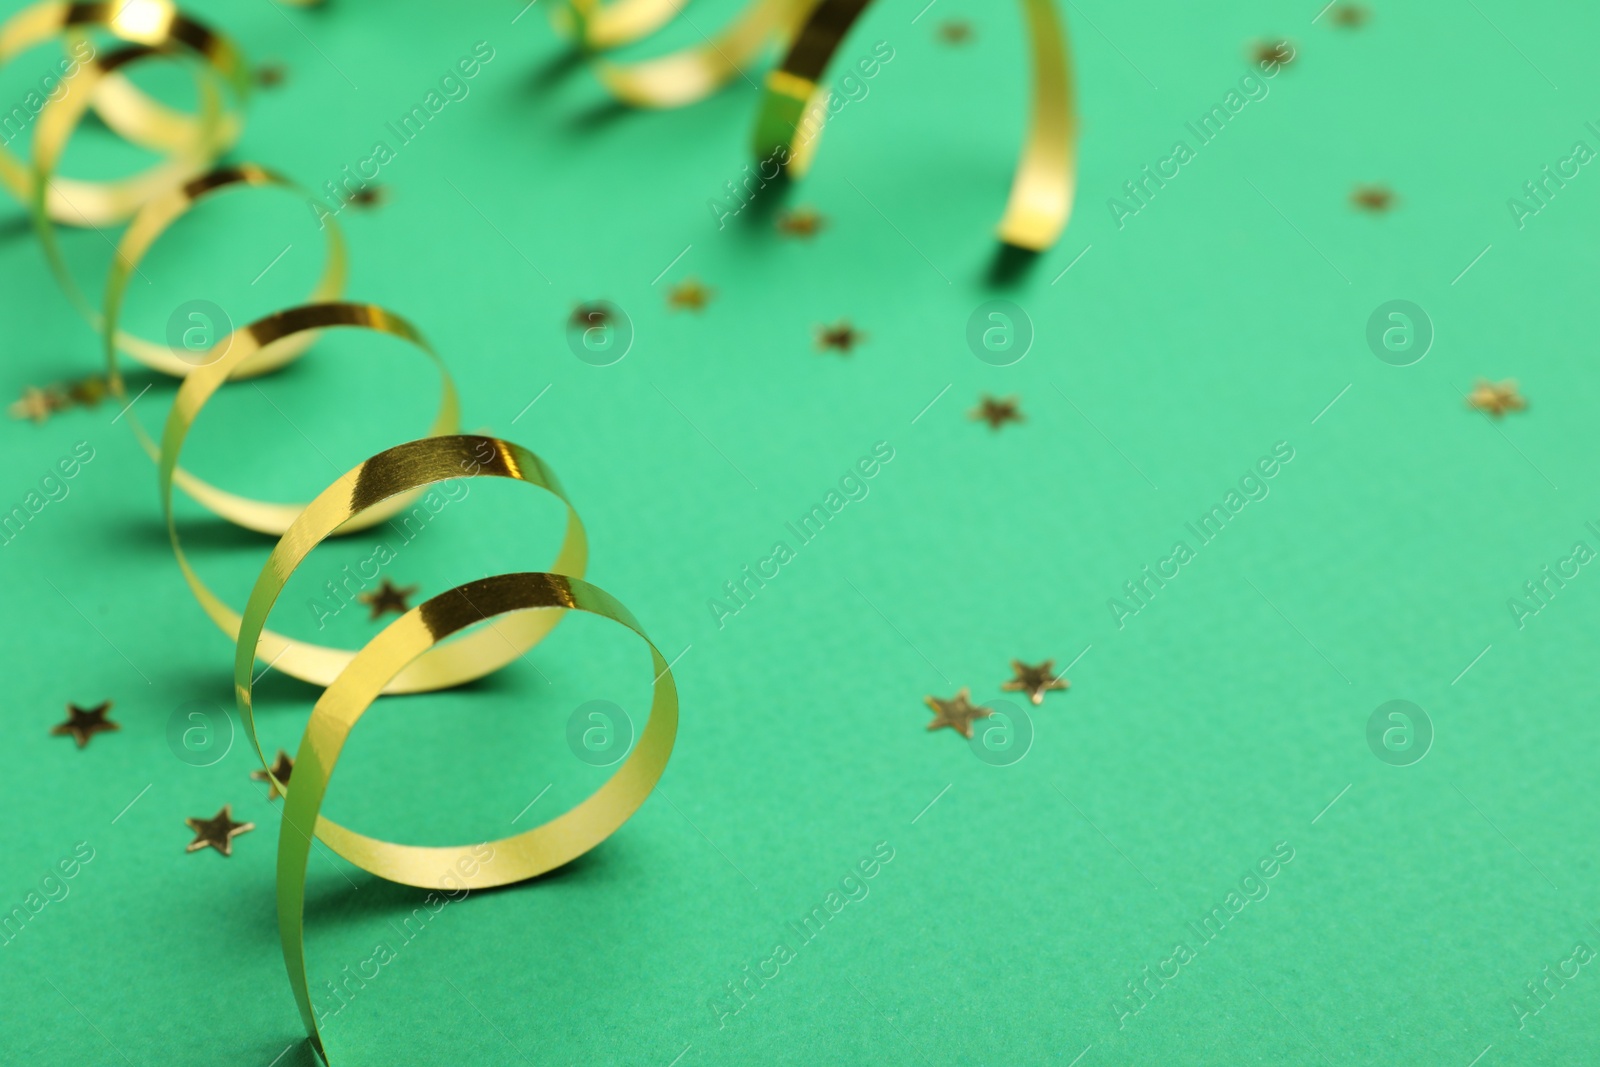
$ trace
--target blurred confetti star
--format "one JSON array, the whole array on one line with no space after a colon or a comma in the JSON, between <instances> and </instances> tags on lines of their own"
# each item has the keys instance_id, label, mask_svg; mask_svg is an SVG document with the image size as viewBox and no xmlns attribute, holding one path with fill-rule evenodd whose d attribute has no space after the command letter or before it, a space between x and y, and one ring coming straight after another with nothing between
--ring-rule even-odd
<instances>
[{"instance_id":1,"label":"blurred confetti star","mask_svg":"<svg viewBox=\"0 0 1600 1067\"><path fill-rule=\"evenodd\" d=\"M403 616L410 608L407 599L418 592L419 587L415 585L400 587L396 586L386 577L377 590L359 593L357 599L370 607L370 619L376 620L388 611Z\"/></svg>"},{"instance_id":2,"label":"blurred confetti star","mask_svg":"<svg viewBox=\"0 0 1600 1067\"><path fill-rule=\"evenodd\" d=\"M1385 212L1395 205L1395 197L1392 191L1382 185L1357 185L1350 196L1352 204L1358 208L1376 213Z\"/></svg>"},{"instance_id":3,"label":"blurred confetti star","mask_svg":"<svg viewBox=\"0 0 1600 1067\"><path fill-rule=\"evenodd\" d=\"M283 749L279 749L271 769L253 769L249 774L250 780L270 783L268 800L286 795L278 784L287 785L292 773L293 761Z\"/></svg>"},{"instance_id":4,"label":"blurred confetti star","mask_svg":"<svg viewBox=\"0 0 1600 1067\"><path fill-rule=\"evenodd\" d=\"M1043 703L1045 692L1053 690L1067 690L1071 683L1057 677L1053 669L1054 659L1048 659L1035 666L1030 666L1017 659L1010 662L1015 676L1001 685L1001 690L1028 693L1030 701L1037 706Z\"/></svg>"},{"instance_id":5,"label":"blurred confetti star","mask_svg":"<svg viewBox=\"0 0 1600 1067\"><path fill-rule=\"evenodd\" d=\"M826 219L812 208L799 208L794 210L781 212L776 220L776 227L779 232L787 236L808 238L816 235L826 224Z\"/></svg>"},{"instance_id":6,"label":"blurred confetti star","mask_svg":"<svg viewBox=\"0 0 1600 1067\"><path fill-rule=\"evenodd\" d=\"M925 697L925 702L935 716L926 726L929 731L948 726L969 739L973 737L972 723L977 719L990 716L992 712L988 707L975 707L970 702L970 689L964 686L952 699L942 699L931 696Z\"/></svg>"},{"instance_id":7,"label":"blurred confetti star","mask_svg":"<svg viewBox=\"0 0 1600 1067\"><path fill-rule=\"evenodd\" d=\"M986 421L992 430L997 430L1009 422L1023 423L1025 417L1020 410L1017 398L1013 396L1002 399L997 399L986 394L980 401L980 405L969 413L969 417L975 421Z\"/></svg>"},{"instance_id":8,"label":"blurred confetti star","mask_svg":"<svg viewBox=\"0 0 1600 1067\"><path fill-rule=\"evenodd\" d=\"M972 39L973 31L971 24L963 20L957 19L947 19L938 26L938 36L943 43L954 46L966 44Z\"/></svg>"},{"instance_id":9,"label":"blurred confetti star","mask_svg":"<svg viewBox=\"0 0 1600 1067\"><path fill-rule=\"evenodd\" d=\"M1368 9L1358 4L1348 3L1340 3L1335 5L1330 14L1331 20L1335 25L1345 28L1358 28L1366 22L1369 17Z\"/></svg>"},{"instance_id":10,"label":"blurred confetti star","mask_svg":"<svg viewBox=\"0 0 1600 1067\"><path fill-rule=\"evenodd\" d=\"M816 327L816 341L819 351L835 350L847 355L851 353L854 347L864 342L868 335L857 330L846 320L841 320L837 325Z\"/></svg>"},{"instance_id":11,"label":"blurred confetti star","mask_svg":"<svg viewBox=\"0 0 1600 1067\"><path fill-rule=\"evenodd\" d=\"M105 718L112 706L112 701L106 701L95 707L86 709L69 702L67 706L69 716L68 720L53 727L50 732L52 736L73 736L79 748L85 747L92 736L99 733L120 730L120 725Z\"/></svg>"},{"instance_id":12,"label":"blurred confetti star","mask_svg":"<svg viewBox=\"0 0 1600 1067\"><path fill-rule=\"evenodd\" d=\"M225 856L231 856L231 842L234 837L255 829L254 824L249 822L234 822L231 817L231 805L225 805L210 820L191 817L185 820L186 825L196 833L195 839L188 844L186 851L193 852L208 846L214 848Z\"/></svg>"},{"instance_id":13,"label":"blurred confetti star","mask_svg":"<svg viewBox=\"0 0 1600 1067\"><path fill-rule=\"evenodd\" d=\"M1274 42L1258 42L1253 48L1253 58L1263 67L1286 67L1292 63L1296 57L1296 52L1287 40L1281 40Z\"/></svg>"},{"instance_id":14,"label":"blurred confetti star","mask_svg":"<svg viewBox=\"0 0 1600 1067\"><path fill-rule=\"evenodd\" d=\"M669 307L676 309L703 310L715 292L691 277L675 285L668 293Z\"/></svg>"},{"instance_id":15,"label":"blurred confetti star","mask_svg":"<svg viewBox=\"0 0 1600 1067\"><path fill-rule=\"evenodd\" d=\"M24 389L20 397L9 406L9 414L15 419L29 419L37 423L43 422L53 413L63 409L66 405L64 398L57 392L44 390L30 386Z\"/></svg>"},{"instance_id":16,"label":"blurred confetti star","mask_svg":"<svg viewBox=\"0 0 1600 1067\"><path fill-rule=\"evenodd\" d=\"M1493 383L1480 378L1466 399L1467 405L1498 419L1507 411L1520 411L1527 409L1527 402L1520 394L1515 380L1508 379L1498 383Z\"/></svg>"},{"instance_id":17,"label":"blurred confetti star","mask_svg":"<svg viewBox=\"0 0 1600 1067\"><path fill-rule=\"evenodd\" d=\"M575 306L568 321L569 327L582 330L594 327L605 327L611 323L611 314L607 305L603 302L585 302Z\"/></svg>"}]
</instances>

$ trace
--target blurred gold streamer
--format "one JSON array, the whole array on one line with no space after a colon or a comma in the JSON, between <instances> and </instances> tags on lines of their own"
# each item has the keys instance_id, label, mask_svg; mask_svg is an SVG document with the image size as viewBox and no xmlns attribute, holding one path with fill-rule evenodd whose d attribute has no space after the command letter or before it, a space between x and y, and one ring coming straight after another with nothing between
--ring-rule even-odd
<instances>
[{"instance_id":1,"label":"blurred gold streamer","mask_svg":"<svg viewBox=\"0 0 1600 1067\"><path fill-rule=\"evenodd\" d=\"M198 204L216 195L255 189L302 190L268 169L249 163L210 169L240 135L248 69L233 44L162 0L72 4L49 0L18 13L0 29L0 64L55 38L68 48L66 91L40 107L28 164L0 148L0 182L28 207L48 262L72 301L102 336L110 386L141 445L157 464L163 513L180 570L205 612L235 643L235 691L241 719L273 786L287 795L279 846L277 888L280 935L291 987L311 1045L328 1060L309 993L303 938L306 862L313 833L348 861L384 879L418 887L483 888L525 880L568 862L606 839L646 800L666 767L676 734L678 700L671 668L624 606L581 578L588 554L585 530L555 476L534 453L494 437L459 434L457 393L442 363L415 326L376 305L339 301L347 271L343 236L327 219L327 261L309 302L265 316L223 338L198 362L117 329L128 280L160 235ZM548 634L567 611L584 611L615 621L643 638L651 659L653 697L648 723L633 751L590 797L540 826L497 841L439 848L398 844L367 837L322 817L319 810L334 767L355 721L380 694L427 692L481 678L519 657ZM177 466L185 439L208 399L230 380L268 373L303 355L323 330L366 329L405 340L436 365L441 377L441 405L426 437L390 448L357 465L304 505L261 502L209 485ZM296 567L326 538L371 526L402 509L429 485L459 477L494 477L523 482L555 495L567 508L567 529L550 571L497 575L456 586L401 615L356 653L295 641L264 629L273 604ZM241 615L205 587L181 547L171 499L174 485L212 512L240 526L279 537ZM251 688L257 659L324 688L301 739L291 787L272 777L256 732ZM165 158L140 176L109 182L72 181L54 173L66 145L91 108L118 135ZM74 281L55 238L55 224L96 227L126 221L98 311ZM119 351L181 381L158 446L133 415L117 362ZM193 64L199 105L193 116L170 110L135 87L122 68L155 59ZM612 17L588 28L603 35L647 32L662 6L655 0L624 0ZM91 47L96 32L123 43L104 54Z\"/></svg>"},{"instance_id":2,"label":"blurred gold streamer","mask_svg":"<svg viewBox=\"0 0 1600 1067\"><path fill-rule=\"evenodd\" d=\"M808 171L829 112L830 90L822 83L830 64L857 19L869 8L873 0L753 0L730 25L698 45L655 58L624 64L601 60L596 67L601 81L619 101L641 108L679 107L705 99L740 75L775 41L783 43L786 51L779 65L767 73L752 137L753 155L760 164L770 160L791 177L800 178ZM1032 80L1030 123L998 234L1006 245L1039 253L1054 245L1068 222L1074 195L1078 130L1070 53L1065 30L1052 0L1020 0L1030 49ZM623 0L607 5L598 0L568 0L567 7L555 9L555 24L573 35L585 49L596 51L622 46L649 35L679 12L684 0Z\"/></svg>"}]
</instances>

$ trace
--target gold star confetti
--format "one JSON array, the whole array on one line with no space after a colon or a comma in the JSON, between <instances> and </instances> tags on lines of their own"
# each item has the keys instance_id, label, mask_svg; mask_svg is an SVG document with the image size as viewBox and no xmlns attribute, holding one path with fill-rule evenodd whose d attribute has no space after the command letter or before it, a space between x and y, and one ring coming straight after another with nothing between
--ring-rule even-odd
<instances>
[{"instance_id":1,"label":"gold star confetti","mask_svg":"<svg viewBox=\"0 0 1600 1067\"><path fill-rule=\"evenodd\" d=\"M1391 190L1382 185L1358 185L1352 192L1350 198L1352 204L1358 208L1376 213L1386 212L1394 205L1395 197Z\"/></svg>"},{"instance_id":2,"label":"gold star confetti","mask_svg":"<svg viewBox=\"0 0 1600 1067\"><path fill-rule=\"evenodd\" d=\"M15 418L43 422L51 415L76 405L87 407L97 406L109 393L105 377L96 374L64 384L53 384L44 388L26 387L18 400L9 405L9 413Z\"/></svg>"},{"instance_id":3,"label":"gold star confetti","mask_svg":"<svg viewBox=\"0 0 1600 1067\"><path fill-rule=\"evenodd\" d=\"M943 43L954 46L962 45L970 41L973 36L972 25L964 20L956 19L947 19L938 26L938 37Z\"/></svg>"},{"instance_id":4,"label":"gold star confetti","mask_svg":"<svg viewBox=\"0 0 1600 1067\"><path fill-rule=\"evenodd\" d=\"M826 226L826 219L812 208L806 207L781 212L777 217L775 224L778 231L787 236L807 238L814 236Z\"/></svg>"},{"instance_id":5,"label":"gold star confetti","mask_svg":"<svg viewBox=\"0 0 1600 1067\"><path fill-rule=\"evenodd\" d=\"M820 326L816 328L816 341L819 351L835 350L848 356L855 346L865 342L867 335L857 330L846 320L841 320L838 324L831 326Z\"/></svg>"},{"instance_id":6,"label":"gold star confetti","mask_svg":"<svg viewBox=\"0 0 1600 1067\"><path fill-rule=\"evenodd\" d=\"M1507 411L1520 411L1527 409L1527 401L1519 394L1516 380L1508 379L1498 383L1492 383L1484 379L1479 379L1466 399L1467 405L1498 419Z\"/></svg>"},{"instance_id":7,"label":"gold star confetti","mask_svg":"<svg viewBox=\"0 0 1600 1067\"><path fill-rule=\"evenodd\" d=\"M9 414L15 419L30 419L37 423L42 423L53 413L61 410L67 406L66 398L56 389L44 390L31 386L24 389L20 398L9 406Z\"/></svg>"},{"instance_id":8,"label":"gold star confetti","mask_svg":"<svg viewBox=\"0 0 1600 1067\"><path fill-rule=\"evenodd\" d=\"M992 430L997 430L1009 422L1022 423L1026 418L1020 411L1016 396L999 399L986 395L981 398L979 406L969 413L969 417L975 421L986 421Z\"/></svg>"},{"instance_id":9,"label":"gold star confetti","mask_svg":"<svg viewBox=\"0 0 1600 1067\"><path fill-rule=\"evenodd\" d=\"M568 320L568 327L584 331L591 328L603 328L610 325L612 316L605 302L584 302L575 306Z\"/></svg>"},{"instance_id":10,"label":"gold star confetti","mask_svg":"<svg viewBox=\"0 0 1600 1067\"><path fill-rule=\"evenodd\" d=\"M379 589L358 594L357 599L370 607L370 619L376 620L389 611L401 616L410 609L407 599L418 591L418 586L397 587L386 577L381 583Z\"/></svg>"},{"instance_id":11,"label":"gold star confetti","mask_svg":"<svg viewBox=\"0 0 1600 1067\"><path fill-rule=\"evenodd\" d=\"M387 200L387 192L383 187L375 185L368 185L356 190L349 198L348 203L359 208L373 208L382 204Z\"/></svg>"},{"instance_id":12,"label":"gold star confetti","mask_svg":"<svg viewBox=\"0 0 1600 1067\"><path fill-rule=\"evenodd\" d=\"M255 769L250 772L249 777L254 781L272 783L273 778L286 786L291 776L294 762L283 749L279 749L274 763L269 773L266 769ZM269 801L285 794L276 784L269 784Z\"/></svg>"},{"instance_id":13,"label":"gold star confetti","mask_svg":"<svg viewBox=\"0 0 1600 1067\"><path fill-rule=\"evenodd\" d=\"M1338 3L1331 10L1330 17L1333 24L1345 28L1358 28L1366 22L1370 16L1369 10L1359 4L1347 3Z\"/></svg>"},{"instance_id":14,"label":"gold star confetti","mask_svg":"<svg viewBox=\"0 0 1600 1067\"><path fill-rule=\"evenodd\" d=\"M1279 40L1275 42L1258 42L1253 46L1252 53L1257 63L1263 66L1287 67L1296 59L1296 52L1288 40Z\"/></svg>"},{"instance_id":15,"label":"gold star confetti","mask_svg":"<svg viewBox=\"0 0 1600 1067\"><path fill-rule=\"evenodd\" d=\"M287 67L281 63L265 63L255 69L255 79L257 84L265 88L272 88L281 85L287 78Z\"/></svg>"},{"instance_id":16,"label":"gold star confetti","mask_svg":"<svg viewBox=\"0 0 1600 1067\"><path fill-rule=\"evenodd\" d=\"M668 293L668 304L671 309L687 309L697 311L703 310L714 292L691 277L675 285Z\"/></svg>"},{"instance_id":17,"label":"gold star confetti","mask_svg":"<svg viewBox=\"0 0 1600 1067\"><path fill-rule=\"evenodd\" d=\"M50 733L54 736L72 736L80 749L87 745L90 737L99 733L116 731L120 730L120 725L105 718L112 706L112 701L106 701L95 707L86 709L69 702L67 706L69 717L67 721L52 727Z\"/></svg>"},{"instance_id":18,"label":"gold star confetti","mask_svg":"<svg viewBox=\"0 0 1600 1067\"><path fill-rule=\"evenodd\" d=\"M233 821L231 817L231 805L225 805L210 820L191 817L185 820L186 824L197 836L188 845L185 851L192 852L210 846L226 856L231 856L232 838L255 829L254 823Z\"/></svg>"},{"instance_id":19,"label":"gold star confetti","mask_svg":"<svg viewBox=\"0 0 1600 1067\"><path fill-rule=\"evenodd\" d=\"M931 696L925 697L925 702L935 717L926 725L929 731L948 726L969 739L973 736L972 722L977 719L990 716L992 712L988 707L974 707L969 700L970 692L968 687L963 687L952 699L942 699Z\"/></svg>"},{"instance_id":20,"label":"gold star confetti","mask_svg":"<svg viewBox=\"0 0 1600 1067\"><path fill-rule=\"evenodd\" d=\"M1053 659L1048 659L1035 666L1030 666L1017 659L1010 662L1015 676L1001 685L1003 691L1027 692L1032 703L1036 705L1042 704L1046 692L1053 690L1067 690L1070 686L1070 681L1060 679L1053 670Z\"/></svg>"},{"instance_id":21,"label":"gold star confetti","mask_svg":"<svg viewBox=\"0 0 1600 1067\"><path fill-rule=\"evenodd\" d=\"M108 394L108 386L104 376L92 375L66 384L66 397L71 402L83 407L96 407Z\"/></svg>"}]
</instances>

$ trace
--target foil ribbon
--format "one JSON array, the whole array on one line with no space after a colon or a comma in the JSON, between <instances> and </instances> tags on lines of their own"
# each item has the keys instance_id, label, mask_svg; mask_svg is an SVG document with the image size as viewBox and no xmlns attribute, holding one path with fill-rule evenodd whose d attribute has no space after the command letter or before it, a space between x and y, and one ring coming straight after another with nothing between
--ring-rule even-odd
<instances>
[{"instance_id":1,"label":"foil ribbon","mask_svg":"<svg viewBox=\"0 0 1600 1067\"><path fill-rule=\"evenodd\" d=\"M756 161L774 160L789 177L799 179L810 167L828 114L831 92L824 84L827 69L857 20L873 0L753 0L729 26L697 46L627 65L601 60L596 68L600 80L619 101L642 108L680 107L704 99L740 75L774 41L787 42L780 65L768 72L751 138ZM1075 192L1078 130L1068 36L1052 0L1020 0L1029 44L1032 75L1030 121L1007 204L996 234L1006 245L1039 253L1053 246L1067 225ZM682 0L623 0L607 5L598 0L569 0L566 9L556 9L556 25L572 34L585 48L598 51L634 42L665 24L682 8Z\"/></svg>"},{"instance_id":2,"label":"foil ribbon","mask_svg":"<svg viewBox=\"0 0 1600 1067\"><path fill-rule=\"evenodd\" d=\"M156 466L163 513L178 567L203 610L235 644L235 695L244 729L274 787L286 795L277 866L278 927L291 989L312 1048L329 1061L309 992L304 940L306 865L313 834L346 860L390 882L453 891L507 885L542 874L590 850L619 828L648 797L666 767L677 732L678 697L670 666L626 607L583 578L588 546L582 523L555 476L538 456L515 444L490 436L460 434L457 393L440 357L407 319L375 305L340 300L347 267L344 239L330 218L324 271L306 303L270 314L229 333L197 361L117 328L130 278L161 235L180 218L215 196L274 190L305 196L291 181L257 164L214 165L240 135L248 70L234 45L163 0L81 4L46 0L0 25L0 64L55 38L82 57L66 91L40 109L28 163L0 148L0 183L28 207L50 267L103 340L110 393L127 403L119 354L181 380L158 443L126 405L123 416ZM571 610L598 615L637 633L649 652L653 682L649 720L633 750L591 796L543 824L497 841L424 848L372 838L327 819L320 811L329 780L354 724L379 696L434 691L479 679L527 653ZM320 332L359 328L402 339L437 368L441 384L439 409L425 437L388 448L348 471L306 504L259 501L204 482L178 466L184 442L208 400L228 381L269 373L306 354ZM550 571L492 575L456 586L406 611L357 652L298 641L265 629L273 604L295 570L324 539L371 526L402 510L430 485L460 477L513 479L552 494L567 507L566 529ZM230 523L278 538L241 613L235 611L205 585L183 550L173 506L174 487ZM252 691L257 661L324 688L300 740L291 785L273 778L256 730ZM117 135L164 157L144 174L109 182L75 181L54 173L68 141L91 109ZM125 222L98 310L76 284L55 238L55 225L96 226ZM195 72L197 109L193 115L173 111L143 93L122 72L133 63L182 61ZM620 34L643 32L665 7L654 0L625 0L612 20ZM120 43L106 53L72 48L98 32Z\"/></svg>"}]
</instances>

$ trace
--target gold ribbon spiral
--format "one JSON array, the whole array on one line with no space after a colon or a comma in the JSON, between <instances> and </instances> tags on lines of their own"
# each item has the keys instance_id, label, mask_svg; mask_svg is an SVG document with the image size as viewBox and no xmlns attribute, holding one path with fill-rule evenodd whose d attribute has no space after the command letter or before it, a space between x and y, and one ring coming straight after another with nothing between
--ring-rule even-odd
<instances>
[{"instance_id":1,"label":"gold ribbon spiral","mask_svg":"<svg viewBox=\"0 0 1600 1067\"><path fill-rule=\"evenodd\" d=\"M781 63L768 73L751 141L757 163L771 162L794 179L808 171L829 111L831 91L822 84L826 71L853 25L873 0L754 0L728 27L699 45L660 57L629 64L599 63L599 79L619 100L638 107L661 108L682 106L704 99L742 73L774 39L789 42ZM1027 251L1044 252L1058 240L1070 216L1076 177L1077 124L1072 85L1072 66L1064 27L1051 0L1021 0L1031 55L1032 91L1030 123L998 234L1004 243ZM570 0L555 20L587 48L600 50L639 40L670 20L683 5L682 0L622 0L605 6L598 0Z\"/></svg>"},{"instance_id":2,"label":"gold ribbon spiral","mask_svg":"<svg viewBox=\"0 0 1600 1067\"><path fill-rule=\"evenodd\" d=\"M240 134L247 68L231 43L162 0L72 4L47 0L0 25L0 64L53 37L61 39L76 66L66 92L40 108L29 164L0 149L0 182L28 207L52 271L102 337L111 394L128 400L117 359L120 352L182 380L157 444L127 406L123 412L141 445L156 463L162 510L179 569L207 615L235 642L235 695L246 733L274 786L286 795L277 866L278 919L288 978L311 1045L325 1062L328 1058L310 998L303 929L307 859L313 834L349 862L390 881L425 888L470 889L506 885L549 871L595 847L624 823L652 792L669 759L676 734L678 699L671 668L626 607L582 578L588 552L584 526L552 471L534 453L495 437L460 434L456 389L438 356L417 329L400 316L371 304L340 301L347 267L344 239L327 219L327 260L310 302L262 317L222 338L197 361L118 329L129 277L165 231L198 204L220 194L273 189L304 195L292 182L254 163L210 168ZM535 828L494 841L444 848L384 842L344 827L319 814L329 780L354 723L379 695L435 691L481 678L521 656L546 636L569 610L610 618L640 636L650 653L654 691L648 721L633 750L598 789L576 806ZM439 409L425 437L386 449L345 473L307 504L263 502L211 485L178 466L184 442L206 403L226 382L273 371L304 354L322 331L349 328L375 331L407 342L435 365L442 381ZM356 652L291 639L265 629L272 606L295 570L324 539L382 523L433 484L460 477L511 479L548 491L567 508L566 530L550 571L500 574L460 584L407 611ZM174 486L213 513L241 527L279 537L241 614L205 586L182 548L172 504ZM271 776L256 730L251 689L257 660L324 688L299 743L291 787ZM54 173L66 144L91 108L119 135L166 158L142 175L111 182L73 182ZM98 311L73 280L55 240L54 224L97 225L126 221ZM198 106L194 116L172 111L139 91L121 72L130 63L177 57L197 63ZM633 15L616 15L614 33L643 32L654 0L624 0ZM125 43L101 55L80 47L96 31Z\"/></svg>"}]
</instances>

